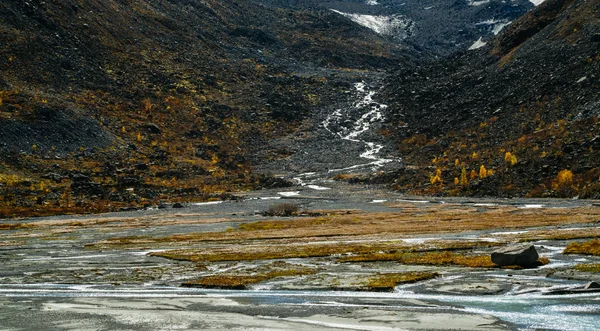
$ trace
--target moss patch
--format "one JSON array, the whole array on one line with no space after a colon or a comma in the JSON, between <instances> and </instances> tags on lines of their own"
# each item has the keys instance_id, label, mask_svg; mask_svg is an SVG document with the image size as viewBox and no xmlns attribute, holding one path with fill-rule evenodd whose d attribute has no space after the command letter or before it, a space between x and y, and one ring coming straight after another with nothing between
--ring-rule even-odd
<instances>
[{"instance_id":1,"label":"moss patch","mask_svg":"<svg viewBox=\"0 0 600 331\"><path fill-rule=\"evenodd\" d=\"M340 261L345 262L365 262L388 261L395 261L403 264L422 265L433 265L437 266L446 265L457 265L478 268L490 268L497 267L491 260L490 255L470 255L455 253L448 251L443 251L439 252L415 253L398 252L394 253L378 253L354 256L342 258Z\"/></svg>"},{"instance_id":2,"label":"moss patch","mask_svg":"<svg viewBox=\"0 0 600 331\"><path fill-rule=\"evenodd\" d=\"M375 291L379 292L388 291L393 291L396 286L401 284L412 283L435 278L439 276L439 274L435 272L405 272L401 273L391 273L381 274L371 277L366 286L367 291Z\"/></svg>"},{"instance_id":3,"label":"moss patch","mask_svg":"<svg viewBox=\"0 0 600 331\"><path fill-rule=\"evenodd\" d=\"M581 243L577 242L569 244L562 253L564 254L578 254L589 255L600 256L600 240L598 239L593 240Z\"/></svg>"},{"instance_id":4,"label":"moss patch","mask_svg":"<svg viewBox=\"0 0 600 331\"><path fill-rule=\"evenodd\" d=\"M600 273L600 263L595 263L597 264L580 264L575 266L574 269L578 271L584 272L595 273Z\"/></svg>"},{"instance_id":5,"label":"moss patch","mask_svg":"<svg viewBox=\"0 0 600 331\"><path fill-rule=\"evenodd\" d=\"M182 286L187 287L217 288L224 289L247 289L249 285L255 284L273 279L273 278L299 276L315 274L317 269L300 266L296 266L292 269L286 269L272 270L264 272L258 272L246 275L220 274L208 276L183 283Z\"/></svg>"}]
</instances>

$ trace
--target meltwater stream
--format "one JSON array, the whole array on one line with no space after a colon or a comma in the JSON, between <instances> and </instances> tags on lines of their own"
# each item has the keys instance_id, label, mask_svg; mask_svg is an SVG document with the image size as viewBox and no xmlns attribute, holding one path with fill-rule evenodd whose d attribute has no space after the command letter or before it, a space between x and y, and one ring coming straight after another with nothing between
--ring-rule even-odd
<instances>
[{"instance_id":1,"label":"meltwater stream","mask_svg":"<svg viewBox=\"0 0 600 331\"><path fill-rule=\"evenodd\" d=\"M353 93L356 101L348 106L337 109L331 113L322 121L321 126L334 138L360 146L362 150L358 155L346 155L351 159L356 159L355 164L343 166L338 168L333 167L323 172L311 172L299 174L294 177L302 186L308 186L318 190L327 188L315 184L315 182L336 174L346 173L375 172L394 163L399 163L403 160L396 158L386 158L379 155L385 146L379 143L371 141L370 137L376 136L375 130L377 124L384 122L385 118L384 111L388 106L373 100L377 92L372 90L365 82L355 83Z\"/></svg>"},{"instance_id":2,"label":"meltwater stream","mask_svg":"<svg viewBox=\"0 0 600 331\"><path fill-rule=\"evenodd\" d=\"M324 128L341 139L366 145L365 146L365 151L360 154L360 158L371 161L366 163L357 164L349 167L337 169L330 169L329 172L336 172L349 171L369 168L374 171L388 163L400 161L395 159L382 158L378 155L385 145L383 145L359 139L360 136L372 129L373 124L379 122L383 122L384 118L383 112L387 107L387 105L376 102L372 99L376 92L368 90L365 82L359 82L354 85L359 100L355 104L348 108L344 109L338 109L328 116L322 124Z\"/></svg>"}]
</instances>

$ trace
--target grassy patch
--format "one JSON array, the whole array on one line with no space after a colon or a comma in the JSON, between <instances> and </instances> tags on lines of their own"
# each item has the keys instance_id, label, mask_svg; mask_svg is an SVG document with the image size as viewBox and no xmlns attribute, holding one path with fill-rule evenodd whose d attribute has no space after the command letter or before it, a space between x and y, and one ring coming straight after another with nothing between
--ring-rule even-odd
<instances>
[{"instance_id":1,"label":"grassy patch","mask_svg":"<svg viewBox=\"0 0 600 331\"><path fill-rule=\"evenodd\" d=\"M437 266L448 265L456 265L477 268L490 268L497 267L491 260L489 255L465 255L448 251L442 251L440 252L410 253L403 252L389 253L378 253L361 255L346 257L339 260L342 262L365 262L388 261L395 261L403 264L420 265L433 265Z\"/></svg>"},{"instance_id":2,"label":"grassy patch","mask_svg":"<svg viewBox=\"0 0 600 331\"><path fill-rule=\"evenodd\" d=\"M580 264L575 266L574 269L578 271L584 272L595 273L600 273L600 263L595 263L597 264Z\"/></svg>"},{"instance_id":3,"label":"grassy patch","mask_svg":"<svg viewBox=\"0 0 600 331\"><path fill-rule=\"evenodd\" d=\"M581 243L577 242L572 243L567 246L563 252L563 254L578 254L589 255L600 256L600 240L598 239L593 240Z\"/></svg>"},{"instance_id":4,"label":"grassy patch","mask_svg":"<svg viewBox=\"0 0 600 331\"><path fill-rule=\"evenodd\" d=\"M438 251L442 249L447 250L466 249L480 247L490 247L498 244L489 242L473 241L454 242L437 241L430 243L410 246L401 244L403 242L363 243L306 244L290 245L278 245L242 246L238 247L232 246L219 250L201 251L197 249L182 249L151 253L151 255L170 259L197 262L249 261L257 260L322 257L353 254L357 256L348 256L347 259L358 258L370 259L374 261L397 261L397 256L411 252Z\"/></svg>"},{"instance_id":5,"label":"grassy patch","mask_svg":"<svg viewBox=\"0 0 600 331\"><path fill-rule=\"evenodd\" d=\"M187 287L217 288L226 289L247 289L249 285L255 284L279 277L287 277L307 275L315 274L317 271L316 269L299 266L293 266L296 268L290 269L285 269L273 270L245 275L219 274L204 277L183 283L182 286Z\"/></svg>"},{"instance_id":6,"label":"grassy patch","mask_svg":"<svg viewBox=\"0 0 600 331\"><path fill-rule=\"evenodd\" d=\"M435 278L439 276L439 274L435 272L405 272L403 273L391 273L381 274L371 277L366 285L366 289L369 291L375 291L379 292L388 291L393 291L395 287L400 284L413 283L421 281Z\"/></svg>"},{"instance_id":7,"label":"grassy patch","mask_svg":"<svg viewBox=\"0 0 600 331\"><path fill-rule=\"evenodd\" d=\"M343 254L359 254L382 250L392 250L399 249L401 246L390 244L350 244L340 243L338 244L324 244L277 246L260 246L252 248L246 247L242 247L238 250L234 249L217 250L209 251L201 251L193 249L173 250L161 252L154 252L149 255L153 256L162 257L170 259L197 262L247 261L276 259L299 258L322 257Z\"/></svg>"},{"instance_id":8,"label":"grassy patch","mask_svg":"<svg viewBox=\"0 0 600 331\"><path fill-rule=\"evenodd\" d=\"M584 229L562 230L539 231L524 233L519 236L521 242L529 242L541 240L562 240L581 239L585 239L600 238L600 229L594 228L582 228Z\"/></svg>"},{"instance_id":9,"label":"grassy patch","mask_svg":"<svg viewBox=\"0 0 600 331\"><path fill-rule=\"evenodd\" d=\"M391 207L401 208L403 212L361 213L334 211L321 211L328 216L298 218L286 220L268 220L243 224L239 228L229 231L206 233L185 233L162 237L146 238L113 238L87 245L87 247L102 249L117 246L134 246L138 244L163 243L171 246L181 243L187 245L191 243L244 240L258 240L285 239L296 240L300 243L306 242L308 238L326 237L331 238L338 238L346 236L374 236L383 235L407 236L419 234L441 233L493 229L521 229L525 227L563 225L567 224L595 222L600 216L598 208L583 207L564 210L558 209L522 210L512 207L499 207L490 210L480 211L475 208L448 205L440 206L414 206L414 204L399 203Z\"/></svg>"}]
</instances>

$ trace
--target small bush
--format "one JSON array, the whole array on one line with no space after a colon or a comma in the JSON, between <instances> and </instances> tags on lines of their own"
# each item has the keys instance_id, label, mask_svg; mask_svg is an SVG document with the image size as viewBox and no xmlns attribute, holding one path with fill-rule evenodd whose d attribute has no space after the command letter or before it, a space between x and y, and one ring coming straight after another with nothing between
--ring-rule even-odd
<instances>
[{"instance_id":1,"label":"small bush","mask_svg":"<svg viewBox=\"0 0 600 331\"><path fill-rule=\"evenodd\" d=\"M281 203L276 205L270 206L268 210L264 213L267 216L290 216L297 215L299 210L299 208L296 204L290 203Z\"/></svg>"}]
</instances>

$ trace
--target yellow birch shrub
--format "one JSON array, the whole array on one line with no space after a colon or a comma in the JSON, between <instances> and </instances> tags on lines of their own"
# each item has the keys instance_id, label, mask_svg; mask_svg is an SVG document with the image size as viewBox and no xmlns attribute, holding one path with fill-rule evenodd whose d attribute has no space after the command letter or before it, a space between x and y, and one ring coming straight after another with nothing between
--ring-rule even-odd
<instances>
[{"instance_id":1,"label":"yellow birch shrub","mask_svg":"<svg viewBox=\"0 0 600 331\"><path fill-rule=\"evenodd\" d=\"M481 165L480 168L479 173L479 177L482 179L487 177L488 175L487 169L486 169L484 165Z\"/></svg>"},{"instance_id":2,"label":"yellow birch shrub","mask_svg":"<svg viewBox=\"0 0 600 331\"><path fill-rule=\"evenodd\" d=\"M477 172L475 170L471 170L470 174L469 176L471 180L473 180L477 178Z\"/></svg>"},{"instance_id":3,"label":"yellow birch shrub","mask_svg":"<svg viewBox=\"0 0 600 331\"><path fill-rule=\"evenodd\" d=\"M432 185L440 183L438 184L440 184L443 182L441 178L441 171L438 167L438 169L436 169L436 173L435 176L431 176L430 178L430 182Z\"/></svg>"},{"instance_id":4,"label":"yellow birch shrub","mask_svg":"<svg viewBox=\"0 0 600 331\"><path fill-rule=\"evenodd\" d=\"M469 179L468 181L466 170L464 166L461 171L460 181L460 185L463 187L467 187L469 184Z\"/></svg>"},{"instance_id":5,"label":"yellow birch shrub","mask_svg":"<svg viewBox=\"0 0 600 331\"><path fill-rule=\"evenodd\" d=\"M564 169L558 173L552 184L552 188L555 190L562 190L570 188L573 184L573 174L570 170Z\"/></svg>"},{"instance_id":6,"label":"yellow birch shrub","mask_svg":"<svg viewBox=\"0 0 600 331\"><path fill-rule=\"evenodd\" d=\"M514 155L510 152L506 152L504 158L505 161L508 165L513 166L518 162L518 161L515 155Z\"/></svg>"}]
</instances>

